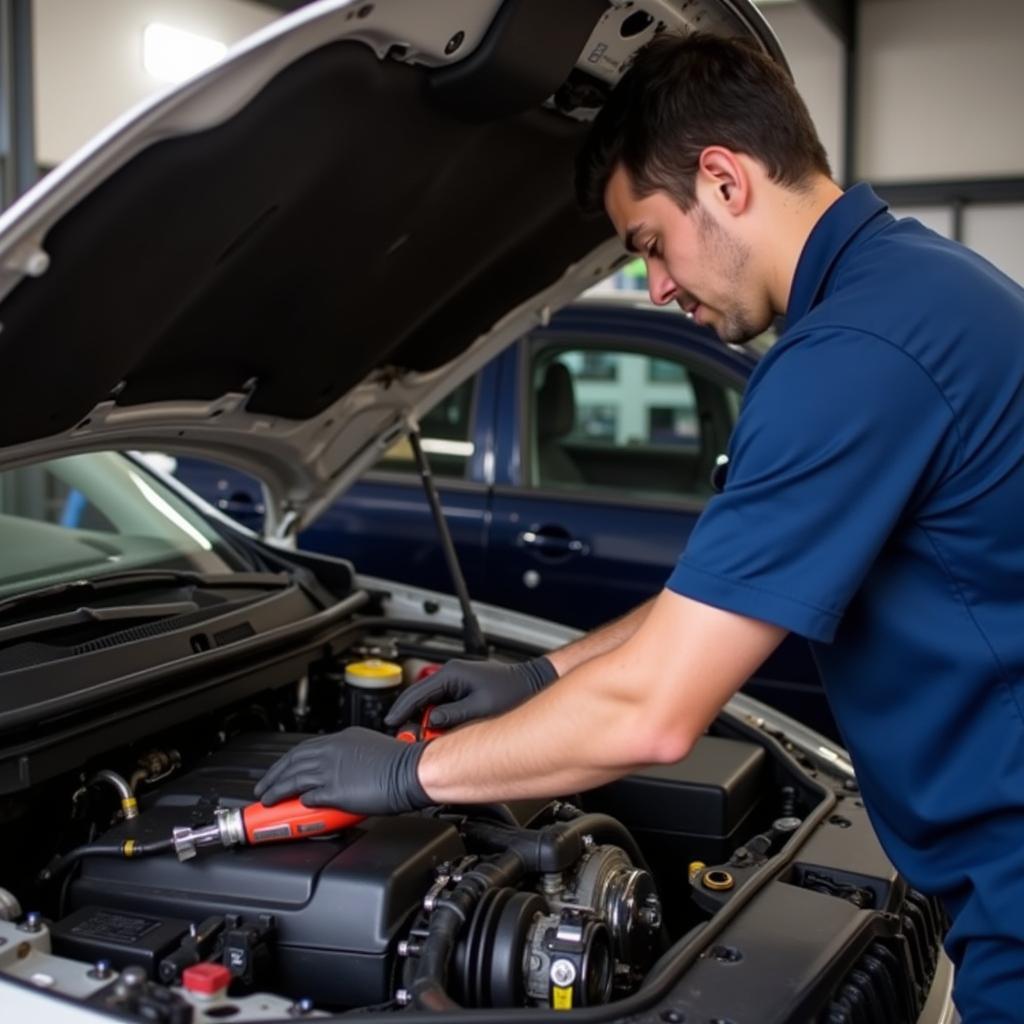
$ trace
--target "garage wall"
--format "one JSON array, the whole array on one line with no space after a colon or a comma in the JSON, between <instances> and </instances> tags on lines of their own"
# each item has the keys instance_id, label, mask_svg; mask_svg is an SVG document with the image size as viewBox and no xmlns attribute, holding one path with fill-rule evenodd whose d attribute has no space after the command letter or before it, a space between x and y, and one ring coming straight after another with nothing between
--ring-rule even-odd
<instances>
[{"instance_id":1,"label":"garage wall","mask_svg":"<svg viewBox=\"0 0 1024 1024\"><path fill-rule=\"evenodd\" d=\"M962 241L984 256L1019 283L1024 283L1024 203L1006 204L976 205L965 210Z\"/></svg>"},{"instance_id":2,"label":"garage wall","mask_svg":"<svg viewBox=\"0 0 1024 1024\"><path fill-rule=\"evenodd\" d=\"M46 167L62 161L117 116L147 96L168 86L148 75L142 64L142 33L147 24L158 22L231 44L273 21L279 13L264 5L234 0L79 0L33 0L37 160Z\"/></svg>"},{"instance_id":3,"label":"garage wall","mask_svg":"<svg viewBox=\"0 0 1024 1024\"><path fill-rule=\"evenodd\" d=\"M1024 97L1024 2L1015 0L860 0L859 97L857 175L875 181L926 180L1024 175L1024 133L1021 129L1021 102Z\"/></svg>"},{"instance_id":4,"label":"garage wall","mask_svg":"<svg viewBox=\"0 0 1024 1024\"><path fill-rule=\"evenodd\" d=\"M1024 23L1024 0L859 0L855 177L879 184L1024 177ZM807 0L766 4L761 10L778 35L837 172L842 168L843 79L841 46ZM1024 284L1024 203L968 204L956 212L951 204L895 209L896 214L912 216L951 238L959 225L961 240Z\"/></svg>"},{"instance_id":5,"label":"garage wall","mask_svg":"<svg viewBox=\"0 0 1024 1024\"><path fill-rule=\"evenodd\" d=\"M777 36L790 64L796 84L807 105L829 158L833 173L841 177L843 162L843 113L844 91L843 48L841 43L820 17L803 2L765 5L761 10Z\"/></svg>"}]
</instances>

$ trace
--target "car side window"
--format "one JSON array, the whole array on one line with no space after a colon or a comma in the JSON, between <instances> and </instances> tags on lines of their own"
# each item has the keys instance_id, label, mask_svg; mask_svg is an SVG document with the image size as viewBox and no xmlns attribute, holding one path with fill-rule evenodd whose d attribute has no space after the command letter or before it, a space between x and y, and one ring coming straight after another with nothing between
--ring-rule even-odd
<instances>
[{"instance_id":1,"label":"car side window","mask_svg":"<svg viewBox=\"0 0 1024 1024\"><path fill-rule=\"evenodd\" d=\"M465 477L474 448L472 437L472 418L475 378L469 378L420 419L420 428L423 448L433 473L438 476L452 478ZM411 445L408 438L403 437L386 452L377 464L377 469L416 473L416 465Z\"/></svg>"},{"instance_id":2,"label":"car side window","mask_svg":"<svg viewBox=\"0 0 1024 1024\"><path fill-rule=\"evenodd\" d=\"M707 499L712 492L710 477L717 456L725 450L739 410L740 391L699 367L673 356L636 350L576 346L569 348L546 347L534 353L530 374L532 409L529 419L530 483L538 489L564 489L639 498Z\"/></svg>"}]
</instances>

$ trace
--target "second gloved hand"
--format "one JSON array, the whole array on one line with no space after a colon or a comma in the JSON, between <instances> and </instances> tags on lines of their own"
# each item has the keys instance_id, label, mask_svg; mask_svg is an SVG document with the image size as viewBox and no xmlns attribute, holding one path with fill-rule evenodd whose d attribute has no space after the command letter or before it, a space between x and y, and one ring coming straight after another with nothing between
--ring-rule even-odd
<instances>
[{"instance_id":1,"label":"second gloved hand","mask_svg":"<svg viewBox=\"0 0 1024 1024\"><path fill-rule=\"evenodd\" d=\"M371 814L397 813L428 806L434 803L419 784L417 769L425 744L403 742L369 729L355 727L302 742L273 764L256 784L255 795L266 807L298 795L307 806L328 806L356 813Z\"/></svg>"},{"instance_id":2,"label":"second gloved hand","mask_svg":"<svg viewBox=\"0 0 1024 1024\"><path fill-rule=\"evenodd\" d=\"M539 657L527 662L512 664L495 661L473 661L457 660L449 662L438 672L424 680L413 684L398 698L385 719L386 726L396 727L416 717L417 712L430 705L438 705L431 713L428 725L437 728L448 728L476 719L498 715L515 707L543 689L557 678L557 672L547 657Z\"/></svg>"}]
</instances>

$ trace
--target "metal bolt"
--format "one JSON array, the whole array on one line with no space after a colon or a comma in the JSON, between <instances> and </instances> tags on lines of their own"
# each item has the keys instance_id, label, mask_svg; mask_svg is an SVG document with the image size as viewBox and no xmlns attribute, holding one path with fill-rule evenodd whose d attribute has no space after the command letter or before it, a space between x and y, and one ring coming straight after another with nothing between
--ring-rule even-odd
<instances>
[{"instance_id":1,"label":"metal bolt","mask_svg":"<svg viewBox=\"0 0 1024 1024\"><path fill-rule=\"evenodd\" d=\"M802 819L795 816L785 816L777 819L772 823L772 828L779 833L789 833L798 829L802 823Z\"/></svg>"},{"instance_id":2,"label":"metal bolt","mask_svg":"<svg viewBox=\"0 0 1024 1024\"><path fill-rule=\"evenodd\" d=\"M121 973L120 980L124 985L132 988L144 985L148 977L146 970L142 967L133 965L125 968Z\"/></svg>"},{"instance_id":3,"label":"metal bolt","mask_svg":"<svg viewBox=\"0 0 1024 1024\"><path fill-rule=\"evenodd\" d=\"M307 997L302 997L295 1002L287 1009L290 1016L306 1016L312 1013L314 1009L314 1004L313 1000Z\"/></svg>"},{"instance_id":4,"label":"metal bolt","mask_svg":"<svg viewBox=\"0 0 1024 1024\"><path fill-rule=\"evenodd\" d=\"M93 967L88 973L88 977L94 978L99 980L103 980L109 978L113 972L110 961L105 959L101 959L95 962Z\"/></svg>"},{"instance_id":5,"label":"metal bolt","mask_svg":"<svg viewBox=\"0 0 1024 1024\"><path fill-rule=\"evenodd\" d=\"M425 911L431 912L435 909L436 901L434 897L428 894L423 900L422 906Z\"/></svg>"},{"instance_id":6,"label":"metal bolt","mask_svg":"<svg viewBox=\"0 0 1024 1024\"><path fill-rule=\"evenodd\" d=\"M3 265L8 269L21 272L30 277L38 277L43 275L48 269L50 265L50 257L43 249L35 249L22 257L9 260Z\"/></svg>"},{"instance_id":7,"label":"metal bolt","mask_svg":"<svg viewBox=\"0 0 1024 1024\"><path fill-rule=\"evenodd\" d=\"M540 882L542 892L548 895L555 895L561 892L563 885L563 881L561 873L547 873L542 876Z\"/></svg>"},{"instance_id":8,"label":"metal bolt","mask_svg":"<svg viewBox=\"0 0 1024 1024\"><path fill-rule=\"evenodd\" d=\"M595 842L594 837L590 834L585 834L582 838L582 844L584 848L588 850L593 848L595 846Z\"/></svg>"},{"instance_id":9,"label":"metal bolt","mask_svg":"<svg viewBox=\"0 0 1024 1024\"><path fill-rule=\"evenodd\" d=\"M43 927L43 922L42 915L36 911L32 911L26 914L24 922L20 927L20 930L33 933L37 933L41 931Z\"/></svg>"},{"instance_id":10,"label":"metal bolt","mask_svg":"<svg viewBox=\"0 0 1024 1024\"><path fill-rule=\"evenodd\" d=\"M400 1006L408 1006L412 1001L412 994L406 989L402 988L395 991L395 1002Z\"/></svg>"},{"instance_id":11,"label":"metal bolt","mask_svg":"<svg viewBox=\"0 0 1024 1024\"><path fill-rule=\"evenodd\" d=\"M661 911L660 904L657 897L652 894L647 897L645 901L645 906L640 909L638 915L641 922L646 926L653 929L659 927L661 923Z\"/></svg>"},{"instance_id":12,"label":"metal bolt","mask_svg":"<svg viewBox=\"0 0 1024 1024\"><path fill-rule=\"evenodd\" d=\"M646 926L650 928L655 928L659 926L660 922L660 916L656 910L649 908L645 908L640 911L639 916L641 922Z\"/></svg>"},{"instance_id":13,"label":"metal bolt","mask_svg":"<svg viewBox=\"0 0 1024 1024\"><path fill-rule=\"evenodd\" d=\"M445 47L444 53L449 56L455 53L462 44L465 38L465 33L460 30L453 35L448 41Z\"/></svg>"},{"instance_id":14,"label":"metal bolt","mask_svg":"<svg viewBox=\"0 0 1024 1024\"><path fill-rule=\"evenodd\" d=\"M571 961L564 959L560 959L553 962L550 969L550 978L553 984L559 987L568 987L572 985L576 978L577 971L575 966Z\"/></svg>"},{"instance_id":15,"label":"metal bolt","mask_svg":"<svg viewBox=\"0 0 1024 1024\"><path fill-rule=\"evenodd\" d=\"M420 944L413 940L402 940L398 943L397 952L400 957L418 956L420 951Z\"/></svg>"}]
</instances>

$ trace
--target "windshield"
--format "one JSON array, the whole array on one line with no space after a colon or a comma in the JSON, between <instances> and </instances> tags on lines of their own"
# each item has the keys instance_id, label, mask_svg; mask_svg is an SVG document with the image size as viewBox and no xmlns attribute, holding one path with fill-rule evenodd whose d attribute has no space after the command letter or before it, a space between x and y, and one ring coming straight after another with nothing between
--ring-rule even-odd
<instances>
[{"instance_id":1,"label":"windshield","mask_svg":"<svg viewBox=\"0 0 1024 1024\"><path fill-rule=\"evenodd\" d=\"M128 570L149 569L190 570L207 573L231 572L241 566L210 526L192 509L150 473L117 453L88 453L0 472L0 596L61 582Z\"/></svg>"}]
</instances>

